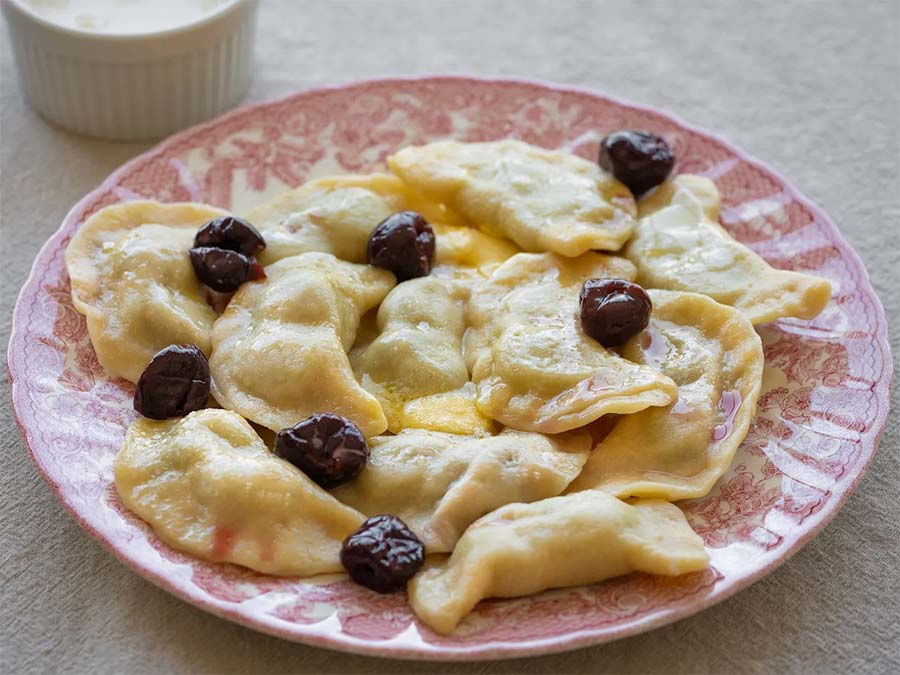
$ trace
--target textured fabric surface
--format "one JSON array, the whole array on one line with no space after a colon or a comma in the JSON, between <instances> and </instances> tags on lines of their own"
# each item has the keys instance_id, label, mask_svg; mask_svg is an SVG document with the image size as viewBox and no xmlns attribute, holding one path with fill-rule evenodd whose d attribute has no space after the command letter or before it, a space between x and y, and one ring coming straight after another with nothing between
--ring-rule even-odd
<instances>
[{"instance_id":1,"label":"textured fabric surface","mask_svg":"<svg viewBox=\"0 0 900 675\"><path fill-rule=\"evenodd\" d=\"M721 134L785 173L802 191L827 211L862 257L888 313L894 355L900 352L900 171L900 56L898 2L857 0L824 2L667 1L625 2L443 2L263 1L256 75L249 99L260 100L315 85L383 75L437 72L524 76L587 86L660 107ZM177 600L126 569L75 524L39 476L13 423L5 381L0 407L0 672L393 672L528 673L551 672L900 672L900 419L897 393L879 452L857 490L831 524L783 567L727 601L675 625L601 647L527 660L464 664L420 664L357 657L290 644L222 621ZM148 144L113 144L75 137L46 124L26 107L17 88L6 33L0 51L2 110L0 328L5 346L13 303L39 247L56 228L69 208L121 163L147 148Z\"/></svg>"}]
</instances>

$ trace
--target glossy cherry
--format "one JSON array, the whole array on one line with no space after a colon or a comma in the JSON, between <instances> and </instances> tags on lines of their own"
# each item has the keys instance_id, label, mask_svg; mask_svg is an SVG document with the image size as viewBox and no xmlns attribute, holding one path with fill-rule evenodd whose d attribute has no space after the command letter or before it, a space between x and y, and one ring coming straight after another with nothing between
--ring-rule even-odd
<instances>
[{"instance_id":1,"label":"glossy cherry","mask_svg":"<svg viewBox=\"0 0 900 675\"><path fill-rule=\"evenodd\" d=\"M393 214L377 225L370 236L367 248L367 260L369 264L392 271L400 282L410 279L428 275L431 271L435 254L435 236L432 228L421 214L411 211L406 211Z\"/></svg>"},{"instance_id":2,"label":"glossy cherry","mask_svg":"<svg viewBox=\"0 0 900 675\"><path fill-rule=\"evenodd\" d=\"M292 427L283 429L276 434L274 453L293 464L318 484L326 489L338 486L354 478L365 466L369 454L365 438L357 426L345 418L329 413L314 414Z\"/></svg>"},{"instance_id":3,"label":"glossy cherry","mask_svg":"<svg viewBox=\"0 0 900 675\"><path fill-rule=\"evenodd\" d=\"M408 580L414 576L424 562L425 546L402 520L392 515L379 515L368 519L353 533L344 540L340 555L341 563L355 582L379 593L388 593L403 588Z\"/></svg>"},{"instance_id":4,"label":"glossy cherry","mask_svg":"<svg viewBox=\"0 0 900 675\"><path fill-rule=\"evenodd\" d=\"M234 216L224 216L209 221L202 226L195 235L194 247L213 247L235 251L249 257L257 254L266 248L266 243L263 237L255 227L247 221Z\"/></svg>"},{"instance_id":5,"label":"glossy cherry","mask_svg":"<svg viewBox=\"0 0 900 675\"><path fill-rule=\"evenodd\" d=\"M182 416L205 407L208 399L210 387L210 372L207 358L197 345L171 345L156 353L141 375L136 385L133 402L135 410L145 417L160 420Z\"/></svg>"},{"instance_id":6,"label":"glossy cherry","mask_svg":"<svg viewBox=\"0 0 900 675\"><path fill-rule=\"evenodd\" d=\"M630 189L633 194L637 197L663 182L670 175L675 163L675 155L664 139L657 135L646 131L634 130L621 130L606 136L601 143L598 163L601 167L610 172Z\"/></svg>"},{"instance_id":7,"label":"glossy cherry","mask_svg":"<svg viewBox=\"0 0 900 675\"><path fill-rule=\"evenodd\" d=\"M215 291L223 293L236 291L251 275L251 259L242 253L227 249L203 246L190 249L189 255L195 274L200 281Z\"/></svg>"},{"instance_id":8,"label":"glossy cherry","mask_svg":"<svg viewBox=\"0 0 900 675\"><path fill-rule=\"evenodd\" d=\"M607 347L613 347L621 344L647 327L652 309L652 303L645 290L639 285L623 279L590 279L584 282L580 294L580 322L585 333Z\"/></svg>"}]
</instances>

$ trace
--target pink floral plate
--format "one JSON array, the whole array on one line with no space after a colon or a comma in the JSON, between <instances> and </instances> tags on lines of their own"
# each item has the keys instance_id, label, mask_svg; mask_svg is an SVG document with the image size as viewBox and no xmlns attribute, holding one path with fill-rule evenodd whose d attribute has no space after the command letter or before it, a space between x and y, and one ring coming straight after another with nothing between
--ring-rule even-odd
<instances>
[{"instance_id":1,"label":"pink floral plate","mask_svg":"<svg viewBox=\"0 0 900 675\"><path fill-rule=\"evenodd\" d=\"M12 398L20 427L39 469L78 522L132 569L181 598L212 613L262 631L307 644L381 656L434 659L498 658L552 652L605 642L681 619L730 596L779 566L827 523L852 491L873 454L886 418L892 366L884 313L861 262L826 215L798 193L783 177L719 138L660 112L593 92L526 81L433 77L371 81L310 91L243 108L179 134L124 165L75 206L39 254L16 305L9 354ZM87 217L106 205L138 198L204 201L239 212L308 178L335 172L366 172L380 167L386 155L404 146L449 137L475 142L510 137L595 158L603 134L618 128L645 128L661 134L675 147L680 170L713 178L723 195L722 225L777 267L814 272L833 281L834 299L815 321L782 320L760 327L767 367L757 416L730 469L707 497L682 503L692 525L704 538L713 562L707 571L674 579L636 574L588 587L554 591L523 599L482 602L451 637L437 636L414 618L403 594L380 596L339 577L312 580L268 577L238 567L199 561L168 547L123 507L113 486L111 464L133 415L131 384L105 376L91 346L83 317L73 309L63 257L67 242Z\"/></svg>"}]
</instances>

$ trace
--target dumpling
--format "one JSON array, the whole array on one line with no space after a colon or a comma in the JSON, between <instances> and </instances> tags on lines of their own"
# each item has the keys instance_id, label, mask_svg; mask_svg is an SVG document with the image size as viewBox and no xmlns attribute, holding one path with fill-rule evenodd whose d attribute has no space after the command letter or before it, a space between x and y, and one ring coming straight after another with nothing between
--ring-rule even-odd
<instances>
[{"instance_id":1,"label":"dumpling","mask_svg":"<svg viewBox=\"0 0 900 675\"><path fill-rule=\"evenodd\" d=\"M508 240L492 236L472 227L447 225L442 223L432 223L436 238L435 266L439 268L442 264L484 270L489 274L495 267L520 251L517 247Z\"/></svg>"},{"instance_id":2,"label":"dumpling","mask_svg":"<svg viewBox=\"0 0 900 675\"><path fill-rule=\"evenodd\" d=\"M106 207L91 216L74 236L66 251L65 259L71 281L73 305L87 318L88 331L99 361L109 375L136 382L145 367L155 353L172 344L196 344L208 355L210 351L210 330L217 315L204 299L201 285L194 273L188 254L196 231L207 221L228 213L205 205L187 203L165 204L149 201L135 201Z\"/></svg>"},{"instance_id":3,"label":"dumpling","mask_svg":"<svg viewBox=\"0 0 900 675\"><path fill-rule=\"evenodd\" d=\"M691 530L682 512L669 502L650 500L629 504L600 491L587 491L526 504L512 504L502 507L473 523L458 541L452 555L430 558L420 572L408 584L410 602L417 616L432 629L441 634L450 634L462 619L484 598L524 596L547 589L589 584L635 571L673 576L706 569L709 560L702 539Z\"/></svg>"},{"instance_id":4,"label":"dumpling","mask_svg":"<svg viewBox=\"0 0 900 675\"><path fill-rule=\"evenodd\" d=\"M589 434L581 432L554 437L508 430L495 437L481 438L411 429L407 429L395 436L376 437L370 441L370 458L362 472L351 482L331 490L336 498L367 515L390 513L400 518L420 537L429 553L450 551L459 537L470 523L500 506L513 502L529 502L560 494L581 469L590 450Z\"/></svg>"},{"instance_id":5,"label":"dumpling","mask_svg":"<svg viewBox=\"0 0 900 675\"><path fill-rule=\"evenodd\" d=\"M497 424L479 411L476 402L476 391L473 383L467 381L462 387L449 391L427 395L407 401L400 412L399 428L416 428L458 434L489 435L497 431Z\"/></svg>"},{"instance_id":6,"label":"dumpling","mask_svg":"<svg viewBox=\"0 0 900 675\"><path fill-rule=\"evenodd\" d=\"M551 437L543 435L507 429L497 436L472 442L479 450L460 479L451 485L437 506L431 521L431 531L441 546L431 548L432 553L451 550L468 526L477 519L503 505L513 503L527 503L559 495L580 471L588 457L591 436L585 432L572 432Z\"/></svg>"},{"instance_id":7,"label":"dumpling","mask_svg":"<svg viewBox=\"0 0 900 675\"><path fill-rule=\"evenodd\" d=\"M234 412L206 408L182 418L160 421L140 418L131 425L114 466L116 488L126 507L152 526L161 539L173 547L203 559L239 564L267 574L308 576L342 571L339 556L342 540L362 523L364 516L333 498L295 467L271 454L249 424Z\"/></svg>"},{"instance_id":8,"label":"dumpling","mask_svg":"<svg viewBox=\"0 0 900 675\"><path fill-rule=\"evenodd\" d=\"M690 205L698 203L707 219L714 222L718 222L721 208L721 201L719 192L714 182L706 177L690 174L679 174L661 184L638 201L638 215L640 219L650 215L671 205L677 192L686 193L679 196L675 203L684 203Z\"/></svg>"},{"instance_id":9,"label":"dumpling","mask_svg":"<svg viewBox=\"0 0 900 675\"><path fill-rule=\"evenodd\" d=\"M387 158L388 166L414 189L456 211L493 234L511 239L523 250L536 252L551 251L567 256L576 256L591 250L618 250L630 237L635 211L634 201L628 189L594 163L573 155L547 150L515 140L482 143L438 142L422 146L406 148Z\"/></svg>"},{"instance_id":10,"label":"dumpling","mask_svg":"<svg viewBox=\"0 0 900 675\"><path fill-rule=\"evenodd\" d=\"M382 433L388 425L378 400L363 389L355 379L347 354L354 341L361 316L380 302L395 284L395 277L387 270L345 262L325 253L306 253L284 259L267 267L265 281L246 283L239 289L213 327L213 347L210 362L213 396L224 407L238 412L250 420L276 431L291 426L317 412L330 412L349 418L368 436Z\"/></svg>"},{"instance_id":11,"label":"dumpling","mask_svg":"<svg viewBox=\"0 0 900 675\"><path fill-rule=\"evenodd\" d=\"M638 282L647 287L702 293L721 303L735 307L745 314L754 325L786 317L810 319L818 315L831 299L831 288L828 281L814 276L773 268L754 252L731 237L718 223L719 196L714 184L707 179L696 176L679 176L671 182L664 184L641 205L642 217L635 227L634 234L624 253L638 267Z\"/></svg>"},{"instance_id":12,"label":"dumpling","mask_svg":"<svg viewBox=\"0 0 900 675\"><path fill-rule=\"evenodd\" d=\"M649 328L623 345L623 357L658 369L679 385L679 396L675 403L663 408L651 408L620 418L613 429L594 449L581 475L574 481L569 490L600 489L622 498L632 496L677 500L700 497L706 494L727 469L753 418L762 380L764 359L761 341L747 318L738 311L699 294L650 290L653 311Z\"/></svg>"},{"instance_id":13,"label":"dumpling","mask_svg":"<svg viewBox=\"0 0 900 675\"><path fill-rule=\"evenodd\" d=\"M320 178L307 183L251 210L245 216L264 236L268 246L259 255L260 263L267 265L286 257L313 251L330 253L341 259L357 263L366 263L366 247L371 232L380 222L395 212L406 210L418 210L428 221L460 225L465 222L442 206L415 194L394 175L377 173L369 175L351 175Z\"/></svg>"},{"instance_id":14,"label":"dumpling","mask_svg":"<svg viewBox=\"0 0 900 675\"><path fill-rule=\"evenodd\" d=\"M354 480L332 489L331 493L335 498L367 515L390 514L397 516L421 538L429 550L436 540L430 536L429 523L435 507L452 483L460 477L475 455L476 448L467 443L476 437L414 429L406 429L394 436L376 436L368 441L370 454L366 465Z\"/></svg>"},{"instance_id":15,"label":"dumpling","mask_svg":"<svg viewBox=\"0 0 900 675\"><path fill-rule=\"evenodd\" d=\"M467 301L473 288L487 277L503 262L520 251L513 243L508 240L496 237L470 226L449 225L438 222L431 223L436 239L436 248L434 266L431 272L431 277L440 279L451 287L455 296Z\"/></svg>"},{"instance_id":16,"label":"dumpling","mask_svg":"<svg viewBox=\"0 0 900 675\"><path fill-rule=\"evenodd\" d=\"M371 176L346 176L322 178L308 182L296 189L280 195L248 212L245 217L259 230L266 240L267 248L259 254L260 263L267 265L286 257L313 251L326 252L351 262L362 263L366 262L366 246L371 232L377 224L393 213L403 209L403 195L383 188L394 184L391 176L375 174Z\"/></svg>"},{"instance_id":17,"label":"dumpling","mask_svg":"<svg viewBox=\"0 0 900 675\"><path fill-rule=\"evenodd\" d=\"M566 258L553 254L519 254L504 262L489 279L475 288L468 306L469 329L464 338L464 354L477 389L477 405L482 414L515 429L546 433L556 433L580 427L608 413L630 413L652 406L666 406L678 396L675 382L651 368L627 361L584 334L579 323L579 292L583 281L591 277L633 279L635 268L625 259L591 252L578 258Z\"/></svg>"},{"instance_id":18,"label":"dumpling","mask_svg":"<svg viewBox=\"0 0 900 675\"><path fill-rule=\"evenodd\" d=\"M395 433L408 426L433 428L425 411L429 406L425 402L406 410L407 404L423 397L462 389L470 379L461 351L462 337L466 327L462 302L451 294L448 283L432 277L423 277L410 280L395 287L382 302L377 314L377 328L381 331L371 342L357 347L350 354L351 363L362 386L380 401L388 421L388 430ZM467 401L469 410L461 416L466 425L478 420L476 427L451 430L460 433L468 433L477 429L490 430L490 420L478 417L473 396L466 397L464 391L458 391L459 401ZM446 429L446 424L442 421L438 430Z\"/></svg>"}]
</instances>

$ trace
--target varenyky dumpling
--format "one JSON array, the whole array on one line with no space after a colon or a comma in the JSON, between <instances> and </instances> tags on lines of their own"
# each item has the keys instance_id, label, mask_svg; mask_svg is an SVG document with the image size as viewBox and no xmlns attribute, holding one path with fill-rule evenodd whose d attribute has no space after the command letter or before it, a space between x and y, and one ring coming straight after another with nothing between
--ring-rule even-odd
<instances>
[{"instance_id":1,"label":"varenyky dumpling","mask_svg":"<svg viewBox=\"0 0 900 675\"><path fill-rule=\"evenodd\" d=\"M502 507L473 523L458 541L452 555L430 558L422 569L408 584L410 602L418 618L438 633L449 634L480 600L487 598L524 596L547 589L589 584L635 571L672 576L706 569L709 559L700 537L692 531L681 511L669 502L650 500L627 503L600 491L586 491L525 504L515 503Z\"/></svg>"},{"instance_id":2,"label":"varenyky dumpling","mask_svg":"<svg viewBox=\"0 0 900 675\"><path fill-rule=\"evenodd\" d=\"M608 413L632 413L651 406L666 406L677 397L677 387L672 380L649 367L627 361L583 333L579 320L579 290L588 277L633 279L635 268L625 259L591 252L574 259L552 254L517 254L498 267L488 280L474 288L468 307L469 328L464 339L464 354L477 389L477 404L481 413L511 428L544 433L556 433L581 427Z\"/></svg>"},{"instance_id":3,"label":"varenyky dumpling","mask_svg":"<svg viewBox=\"0 0 900 675\"><path fill-rule=\"evenodd\" d=\"M394 175L377 173L369 175L350 175L318 178L258 206L246 214L246 218L259 230L266 240L267 248L259 254L260 263L266 265L286 257L313 251L330 253L343 260L365 264L367 243L373 229L391 214L405 210L419 211L428 221L460 226L465 222L442 206L415 194Z\"/></svg>"},{"instance_id":4,"label":"varenyky dumpling","mask_svg":"<svg viewBox=\"0 0 900 675\"><path fill-rule=\"evenodd\" d=\"M497 266L520 251L513 243L508 240L493 236L471 226L449 225L438 222L432 222L436 243L434 263L430 276L446 283L456 297L466 302L472 289L489 276Z\"/></svg>"},{"instance_id":5,"label":"varenyky dumpling","mask_svg":"<svg viewBox=\"0 0 900 675\"><path fill-rule=\"evenodd\" d=\"M550 251L574 257L590 250L618 250L630 237L635 211L633 198L628 189L594 163L573 155L543 149L515 140L468 143L445 141L403 149L387 159L389 167L415 190L461 214L493 234L509 238L525 251Z\"/></svg>"},{"instance_id":6,"label":"varenyky dumpling","mask_svg":"<svg viewBox=\"0 0 900 675\"><path fill-rule=\"evenodd\" d=\"M714 182L706 177L690 174L679 174L665 181L638 201L638 217L643 218L671 205L673 201L690 205L699 204L707 219L714 222L718 222L721 208L721 200L719 192ZM693 199L688 199L686 195L679 196L675 201L675 196L679 191L688 192Z\"/></svg>"},{"instance_id":7,"label":"varenyky dumpling","mask_svg":"<svg viewBox=\"0 0 900 675\"><path fill-rule=\"evenodd\" d=\"M476 404L476 391L473 383L467 382L461 388L424 396L407 401L402 408L399 424L401 428L417 428L456 434L490 435L498 430L498 425L480 412Z\"/></svg>"},{"instance_id":8,"label":"varenyky dumpling","mask_svg":"<svg viewBox=\"0 0 900 675\"><path fill-rule=\"evenodd\" d=\"M109 206L92 215L74 236L67 249L65 259L71 281L73 305L87 318L88 331L99 361L109 375L135 382L156 351L175 343L193 343L209 355L210 333L216 314L204 299L201 285L194 273L188 255L195 233L206 221L227 214L220 209L192 203L163 204L150 201L134 201Z\"/></svg>"},{"instance_id":9,"label":"varenyky dumpling","mask_svg":"<svg viewBox=\"0 0 900 675\"><path fill-rule=\"evenodd\" d=\"M495 267L520 251L515 245L508 240L492 236L473 227L432 223L436 238L435 267L439 269L443 265L447 265L484 270L489 274Z\"/></svg>"},{"instance_id":10,"label":"varenyky dumpling","mask_svg":"<svg viewBox=\"0 0 900 675\"><path fill-rule=\"evenodd\" d=\"M173 547L203 559L239 564L267 574L308 576L343 571L339 558L342 540L362 523L364 516L333 498L292 465L273 455L245 419L233 412L219 409L205 409L180 418L161 421L139 418L132 424L114 466L116 488L126 507L152 526L161 539Z\"/></svg>"},{"instance_id":11,"label":"varenyky dumpling","mask_svg":"<svg viewBox=\"0 0 900 675\"><path fill-rule=\"evenodd\" d=\"M436 241L435 262L430 276L447 281L459 296L467 300L472 289L490 275L500 264L520 251L513 243L508 240L493 236L470 226L453 226L440 223L432 223Z\"/></svg>"},{"instance_id":12,"label":"varenyky dumpling","mask_svg":"<svg viewBox=\"0 0 900 675\"><path fill-rule=\"evenodd\" d=\"M673 291L650 290L653 311L648 329L631 339L621 350L624 358L653 367L674 380L679 386L679 400L666 407L651 408L620 418L613 429L594 449L582 473L569 487L569 491L597 488L622 498L632 496L676 500L701 497L706 494L727 469L753 418L762 380L764 359L761 341L747 318L736 309L720 304L703 295Z\"/></svg>"},{"instance_id":13,"label":"varenyky dumpling","mask_svg":"<svg viewBox=\"0 0 900 675\"><path fill-rule=\"evenodd\" d=\"M450 283L431 277L421 277L398 285L386 296L377 313L377 327L380 332L371 342L356 347L350 354L351 363L362 386L380 401L388 421L388 430L395 433L406 427L444 430L456 433L470 433L478 430L491 431L491 421L480 416L475 408L473 392L468 393L463 389L470 379L462 354L462 337L465 330L464 308L460 298L454 296ZM456 405L466 407L457 424L447 429L446 406L449 402L448 392L455 392ZM422 399L436 394L444 394L433 406ZM435 407L444 408L444 412L434 411Z\"/></svg>"},{"instance_id":14,"label":"varenyky dumpling","mask_svg":"<svg viewBox=\"0 0 900 675\"><path fill-rule=\"evenodd\" d=\"M819 314L830 300L831 288L828 281L811 275L775 269L754 252L730 236L718 223L719 195L712 181L698 176L682 175L663 185L641 205L642 216L635 227L634 234L624 253L638 267L638 282L646 287L702 293L721 303L734 306L746 315L754 325L788 317L810 319Z\"/></svg>"},{"instance_id":15,"label":"varenyky dumpling","mask_svg":"<svg viewBox=\"0 0 900 675\"><path fill-rule=\"evenodd\" d=\"M353 480L331 490L331 494L340 501L368 515L389 514L397 516L421 538L427 547L435 543L429 532L429 523L435 507L451 484L461 476L474 456L476 448L467 443L476 437L414 429L406 429L397 435L377 436L368 440L370 455L364 468Z\"/></svg>"},{"instance_id":16,"label":"varenyky dumpling","mask_svg":"<svg viewBox=\"0 0 900 675\"><path fill-rule=\"evenodd\" d=\"M400 518L420 537L429 553L450 551L468 525L485 514L505 504L516 502L531 502L560 494L582 468L590 449L590 438L587 433L579 432L552 437L532 433L507 430L497 436L482 438L412 429L407 429L395 436L380 436L371 440L369 461L361 473L352 481L333 490L332 495L367 515L390 513Z\"/></svg>"},{"instance_id":17,"label":"varenyky dumpling","mask_svg":"<svg viewBox=\"0 0 900 675\"><path fill-rule=\"evenodd\" d=\"M431 531L442 546L431 548L432 552L450 551L468 526L480 517L505 504L533 502L560 494L579 472L587 459L590 445L590 434L578 431L550 436L507 429L497 436L472 442L479 450L462 476L450 486L437 506L431 520Z\"/></svg>"},{"instance_id":18,"label":"varenyky dumpling","mask_svg":"<svg viewBox=\"0 0 900 675\"><path fill-rule=\"evenodd\" d=\"M347 354L354 341L361 315L378 305L396 283L391 272L375 267L344 262L327 253L306 253L281 260L266 268L266 280L246 283L239 289L213 327L213 347L210 362L213 395L222 406L238 412L250 420L276 431L291 426L317 412L329 412L344 416L354 422L366 436L382 433L388 426L379 402L356 382Z\"/></svg>"}]
</instances>

